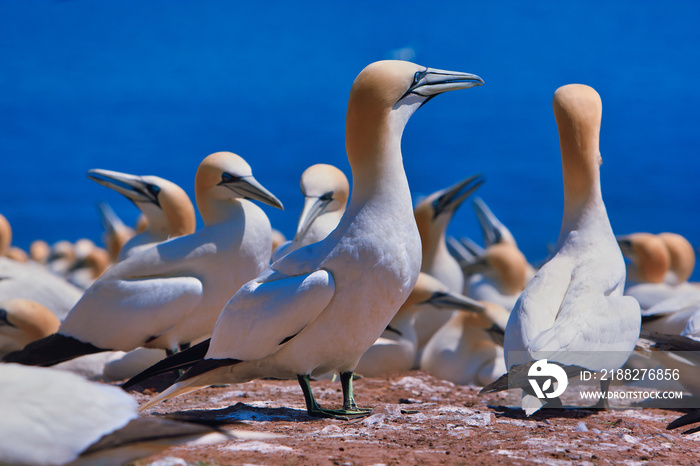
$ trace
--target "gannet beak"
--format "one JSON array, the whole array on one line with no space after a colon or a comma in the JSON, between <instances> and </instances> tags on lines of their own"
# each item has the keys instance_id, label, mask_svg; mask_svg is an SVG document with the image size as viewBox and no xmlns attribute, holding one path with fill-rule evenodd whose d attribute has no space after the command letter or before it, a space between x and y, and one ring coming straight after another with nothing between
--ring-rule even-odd
<instances>
[{"instance_id":1,"label":"gannet beak","mask_svg":"<svg viewBox=\"0 0 700 466\"><path fill-rule=\"evenodd\" d=\"M223 173L222 180L219 185L224 186L245 199L257 200L274 207L284 210L282 203L269 191L260 184L252 175L248 176L237 176L225 173Z\"/></svg>"},{"instance_id":2,"label":"gannet beak","mask_svg":"<svg viewBox=\"0 0 700 466\"><path fill-rule=\"evenodd\" d=\"M150 183L145 182L141 177L109 170L96 169L92 169L87 172L88 178L118 192L134 202L149 202L159 206L158 195L160 191L160 187Z\"/></svg>"},{"instance_id":3,"label":"gannet beak","mask_svg":"<svg viewBox=\"0 0 700 466\"><path fill-rule=\"evenodd\" d=\"M456 310L454 309L483 313L485 308L480 302L459 294L448 292L437 292L432 294L430 298L423 303L428 303L439 309Z\"/></svg>"},{"instance_id":4,"label":"gannet beak","mask_svg":"<svg viewBox=\"0 0 700 466\"><path fill-rule=\"evenodd\" d=\"M9 321L8 314L7 310L5 309L0 308L0 326L7 326L16 327L14 324Z\"/></svg>"},{"instance_id":5,"label":"gannet beak","mask_svg":"<svg viewBox=\"0 0 700 466\"><path fill-rule=\"evenodd\" d=\"M433 218L437 218L441 213L453 213L462 203L465 199L484 183L485 179L479 173L445 190L433 203L433 207L434 213Z\"/></svg>"},{"instance_id":6,"label":"gannet beak","mask_svg":"<svg viewBox=\"0 0 700 466\"><path fill-rule=\"evenodd\" d=\"M320 197L306 197L302 211L300 215L295 236L295 240L296 240L303 236L313 223L315 219L325 211L332 200L332 192L329 192Z\"/></svg>"},{"instance_id":7,"label":"gannet beak","mask_svg":"<svg viewBox=\"0 0 700 466\"><path fill-rule=\"evenodd\" d=\"M484 202L484 201L479 198L475 198L473 201L473 205L485 239L486 245L488 246L499 243L503 240L503 236L501 229L503 225L496 217Z\"/></svg>"},{"instance_id":8,"label":"gannet beak","mask_svg":"<svg viewBox=\"0 0 700 466\"><path fill-rule=\"evenodd\" d=\"M415 73L413 82L408 90L400 100L411 94L425 97L426 101L435 96L448 91L470 88L484 84L484 80L475 74L448 71L430 68Z\"/></svg>"}]
</instances>

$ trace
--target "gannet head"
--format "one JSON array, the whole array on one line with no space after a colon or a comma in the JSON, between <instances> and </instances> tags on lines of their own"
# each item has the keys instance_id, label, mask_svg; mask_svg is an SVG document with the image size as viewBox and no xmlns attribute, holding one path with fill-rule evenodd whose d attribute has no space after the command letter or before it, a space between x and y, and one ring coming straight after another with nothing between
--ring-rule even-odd
<instances>
[{"instance_id":1,"label":"gannet head","mask_svg":"<svg viewBox=\"0 0 700 466\"><path fill-rule=\"evenodd\" d=\"M251 167L243 158L236 154L224 151L214 153L206 157L200 164L195 177L195 190L198 207L204 219L209 201L228 201L240 199L256 200L277 208L283 209L282 203L269 191L260 184L253 176Z\"/></svg>"},{"instance_id":2,"label":"gannet head","mask_svg":"<svg viewBox=\"0 0 700 466\"><path fill-rule=\"evenodd\" d=\"M11 243L12 237L12 232L10 224L4 216L0 213L0 256L4 256L8 251Z\"/></svg>"},{"instance_id":3,"label":"gannet head","mask_svg":"<svg viewBox=\"0 0 700 466\"><path fill-rule=\"evenodd\" d=\"M371 63L357 76L351 88L346 119L346 147L352 165L354 157L375 156L376 149L382 147L390 139L400 139L404 126L412 114L427 101L443 92L477 86L483 84L483 79L473 74L447 71L429 68L405 61L388 60Z\"/></svg>"},{"instance_id":4,"label":"gannet head","mask_svg":"<svg viewBox=\"0 0 700 466\"><path fill-rule=\"evenodd\" d=\"M0 352L7 352L22 349L26 344L57 332L60 325L59 319L48 309L39 303L25 299L16 298L0 303Z\"/></svg>"},{"instance_id":5,"label":"gannet head","mask_svg":"<svg viewBox=\"0 0 700 466\"><path fill-rule=\"evenodd\" d=\"M110 170L94 169L88 171L87 177L122 194L134 203L147 219L148 231L164 233L171 237L180 236L193 233L196 227L196 219L193 205L188 195L178 185L167 180L156 176L138 176Z\"/></svg>"},{"instance_id":6,"label":"gannet head","mask_svg":"<svg viewBox=\"0 0 700 466\"><path fill-rule=\"evenodd\" d=\"M657 235L664 243L670 255L670 272L667 276L665 281L672 285L679 284L685 282L689 279L693 272L695 265L696 258L694 249L690 242L683 236L675 233L664 232Z\"/></svg>"},{"instance_id":7,"label":"gannet head","mask_svg":"<svg viewBox=\"0 0 700 466\"><path fill-rule=\"evenodd\" d=\"M47 242L43 240L34 240L30 245L29 252L31 259L37 262L44 264L47 262L51 252L51 248Z\"/></svg>"},{"instance_id":8,"label":"gannet head","mask_svg":"<svg viewBox=\"0 0 700 466\"><path fill-rule=\"evenodd\" d=\"M630 279L637 281L648 283L662 283L666 274L670 267L671 259L669 252L661 238L656 235L649 233L635 233L617 237L618 244L623 255L633 263L633 267L628 267L628 274Z\"/></svg>"},{"instance_id":9,"label":"gannet head","mask_svg":"<svg viewBox=\"0 0 700 466\"><path fill-rule=\"evenodd\" d=\"M415 311L427 309L440 310L462 310L476 312L481 312L485 309L481 303L477 301L457 293L450 292L447 286L439 280L424 272L420 272L416 284L406 300L399 310L399 312Z\"/></svg>"},{"instance_id":10,"label":"gannet head","mask_svg":"<svg viewBox=\"0 0 700 466\"><path fill-rule=\"evenodd\" d=\"M308 230L316 218L327 212L344 212L350 192L349 183L346 176L340 169L328 164L315 164L305 170L301 177L300 184L301 191L305 198L304 206L298 222L295 240L301 238Z\"/></svg>"},{"instance_id":11,"label":"gannet head","mask_svg":"<svg viewBox=\"0 0 700 466\"><path fill-rule=\"evenodd\" d=\"M602 114L602 102L598 93L590 86L579 84L569 84L559 88L554 92L553 105L555 119L558 127L563 168L563 177L566 196L571 201L577 202L581 199L588 199L592 192L599 192L599 167L602 162L599 150L599 137Z\"/></svg>"}]
</instances>

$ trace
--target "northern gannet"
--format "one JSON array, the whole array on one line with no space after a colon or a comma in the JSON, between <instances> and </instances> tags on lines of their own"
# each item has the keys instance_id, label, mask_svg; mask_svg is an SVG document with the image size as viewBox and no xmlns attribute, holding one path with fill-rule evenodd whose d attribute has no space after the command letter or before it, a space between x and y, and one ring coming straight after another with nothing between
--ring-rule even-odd
<instances>
[{"instance_id":1,"label":"northern gannet","mask_svg":"<svg viewBox=\"0 0 700 466\"><path fill-rule=\"evenodd\" d=\"M415 219L420 233L422 248L422 262L421 271L433 276L446 285L450 291L457 293L463 293L464 277L460 266L454 257L449 253L446 243L446 231L456 209L463 203L466 198L483 184L484 180L480 175L474 175L450 187L433 193L417 204L414 210ZM418 367L422 350L432 336L450 317L450 313L437 313L430 311L416 314L415 327L417 336L418 346L414 367Z\"/></svg>"},{"instance_id":2,"label":"northern gannet","mask_svg":"<svg viewBox=\"0 0 700 466\"><path fill-rule=\"evenodd\" d=\"M315 164L306 169L301 176L300 185L301 191L304 196L304 205L298 220L296 232L293 240L283 244L274 252L272 258L272 262L301 247L320 241L336 228L345 211L350 189L347 178L341 170L332 165L324 164Z\"/></svg>"},{"instance_id":3,"label":"northern gannet","mask_svg":"<svg viewBox=\"0 0 700 466\"><path fill-rule=\"evenodd\" d=\"M96 245L91 240L83 238L75 242L75 260L72 266L65 273L65 278L70 282L82 289L86 289L110 267L111 263L111 258L107 250Z\"/></svg>"},{"instance_id":4,"label":"northern gannet","mask_svg":"<svg viewBox=\"0 0 700 466\"><path fill-rule=\"evenodd\" d=\"M194 207L189 197L181 187L165 179L155 176L138 176L109 170L97 169L90 169L87 176L91 179L122 194L134 203L146 219L146 229L131 238L121 249L117 261L122 260L142 249L174 237L192 234L195 230L196 222Z\"/></svg>"},{"instance_id":5,"label":"northern gannet","mask_svg":"<svg viewBox=\"0 0 700 466\"><path fill-rule=\"evenodd\" d=\"M46 307L34 301L20 298L15 298L0 303L0 356L21 349L31 342L47 336L57 331L60 324L59 319Z\"/></svg>"},{"instance_id":6,"label":"northern gannet","mask_svg":"<svg viewBox=\"0 0 700 466\"><path fill-rule=\"evenodd\" d=\"M502 224L481 199L477 198L473 203L484 237L486 247L478 256L470 258L458 258L465 277L464 294L478 300L497 304L510 311L520 295L534 275L535 271L518 247L516 242L510 231Z\"/></svg>"},{"instance_id":7,"label":"northern gannet","mask_svg":"<svg viewBox=\"0 0 700 466\"><path fill-rule=\"evenodd\" d=\"M29 250L30 258L34 261L41 264L46 264L49 258L51 252L51 248L47 242L43 240L38 239L31 242Z\"/></svg>"},{"instance_id":8,"label":"northern gannet","mask_svg":"<svg viewBox=\"0 0 700 466\"><path fill-rule=\"evenodd\" d=\"M396 372L408 371L413 367L416 356L417 340L414 324L416 315L418 311L435 312L462 310L480 313L484 311L483 305L461 294L449 291L446 285L428 274L421 272L415 286L386 329L373 345L364 353L355 370L359 374L370 377L379 376Z\"/></svg>"},{"instance_id":9,"label":"northern gannet","mask_svg":"<svg viewBox=\"0 0 700 466\"><path fill-rule=\"evenodd\" d=\"M241 156L228 152L217 152L205 158L197 170L195 185L197 204L205 226L193 234L177 237L142 250L112 267L90 287L64 320L57 333L27 346L23 351L7 355L6 361L34 365L51 365L80 355L111 350L129 351L140 346L170 350L211 334L220 311L228 299L245 283L268 266L271 252L271 229L269 221L263 210L248 199L255 199L281 209L281 203L254 178L250 167Z\"/></svg>"},{"instance_id":10,"label":"northern gannet","mask_svg":"<svg viewBox=\"0 0 700 466\"><path fill-rule=\"evenodd\" d=\"M171 446L196 440L207 443L226 441L235 438L255 438L255 433L219 430L199 424L186 423L165 418L138 417L136 400L117 387L87 381L74 374L47 368L28 367L15 364L0 364L0 410L4 418L0 426L0 464L25 465L122 465L159 452Z\"/></svg>"},{"instance_id":11,"label":"northern gannet","mask_svg":"<svg viewBox=\"0 0 700 466\"><path fill-rule=\"evenodd\" d=\"M506 371L502 341L495 341L491 334L492 330L502 335L508 321L509 311L499 305L493 303L476 301L481 308L481 312L457 312L437 331L425 346L420 363L420 368L441 379L462 385L485 385L494 381Z\"/></svg>"},{"instance_id":12,"label":"northern gannet","mask_svg":"<svg viewBox=\"0 0 700 466\"><path fill-rule=\"evenodd\" d=\"M618 237L618 242L623 255L629 260L627 284L625 293L635 298L639 302L643 315L649 309L665 300L687 293L694 293L698 291L697 287L687 282L694 267L695 256L691 245L683 238L678 235L667 233L657 235L649 233L635 233Z\"/></svg>"},{"instance_id":13,"label":"northern gannet","mask_svg":"<svg viewBox=\"0 0 700 466\"><path fill-rule=\"evenodd\" d=\"M639 336L641 320L639 305L634 298L623 296L625 281L625 263L610 225L601 194L599 137L602 108L600 96L593 88L577 83L558 88L554 95L553 108L559 132L563 173L564 209L561 229L553 257L542 266L518 300L509 318L505 334L505 359L509 372L519 366L543 359L565 365L581 366L591 370L616 369L623 365L634 348ZM523 405L528 415L540 408L543 401L531 395L524 395ZM494 389L487 386L483 391L488 392Z\"/></svg>"},{"instance_id":14,"label":"northern gannet","mask_svg":"<svg viewBox=\"0 0 700 466\"><path fill-rule=\"evenodd\" d=\"M376 341L413 289L420 270L421 246L411 203L411 195L402 162L401 137L409 117L430 98L447 91L472 87L484 83L477 75L432 69L401 61L380 61L369 65L357 76L350 91L346 122L346 149L353 176L353 190L346 212L337 228L324 240L296 250L274 263L258 277L241 288L222 311L210 341L172 357L173 364L183 366L191 363L184 358L188 352L196 356L194 365L173 386L150 401L144 409L165 399L216 383L239 383L262 377L296 378L302 387L309 415L322 417L365 416L370 411L356 407L352 387L352 374L361 356ZM322 409L314 399L310 385L310 376L332 372L339 372L343 391L343 408L339 410ZM166 370L167 361L158 369Z\"/></svg>"},{"instance_id":15,"label":"northern gannet","mask_svg":"<svg viewBox=\"0 0 700 466\"><path fill-rule=\"evenodd\" d=\"M21 249L12 245L12 229L8 220L0 213L0 257L6 257L19 262L27 262L29 255Z\"/></svg>"}]
</instances>

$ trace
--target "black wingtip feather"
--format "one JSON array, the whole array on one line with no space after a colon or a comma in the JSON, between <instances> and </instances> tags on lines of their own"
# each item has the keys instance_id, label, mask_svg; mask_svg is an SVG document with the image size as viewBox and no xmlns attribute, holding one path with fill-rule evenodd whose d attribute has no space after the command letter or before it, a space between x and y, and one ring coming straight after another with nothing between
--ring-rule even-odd
<instances>
[{"instance_id":1,"label":"black wingtip feather","mask_svg":"<svg viewBox=\"0 0 700 466\"><path fill-rule=\"evenodd\" d=\"M7 354L2 360L3 362L16 363L33 366L51 366L84 355L108 351L109 349L100 348L90 343L83 342L75 338L56 333L28 344L24 349Z\"/></svg>"},{"instance_id":2,"label":"black wingtip feather","mask_svg":"<svg viewBox=\"0 0 700 466\"><path fill-rule=\"evenodd\" d=\"M120 386L126 391L145 381L153 377L178 370L187 369L204 359L209 348L210 338L202 342L187 349L174 354L162 360L133 377Z\"/></svg>"}]
</instances>

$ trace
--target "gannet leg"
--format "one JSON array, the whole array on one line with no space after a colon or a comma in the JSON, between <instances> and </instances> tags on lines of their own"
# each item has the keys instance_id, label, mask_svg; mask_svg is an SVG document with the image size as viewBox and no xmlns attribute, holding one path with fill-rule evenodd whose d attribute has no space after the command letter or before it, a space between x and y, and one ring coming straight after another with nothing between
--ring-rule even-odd
<instances>
[{"instance_id":1,"label":"gannet leg","mask_svg":"<svg viewBox=\"0 0 700 466\"><path fill-rule=\"evenodd\" d=\"M341 373L341 381L344 401L343 408L338 410L324 409L316 402L313 396L310 384L310 375L298 375L297 378L303 392L307 408L308 415L312 417L317 417L344 420L348 420L368 416L372 409L363 409L356 406L352 393L352 372Z\"/></svg>"}]
</instances>

